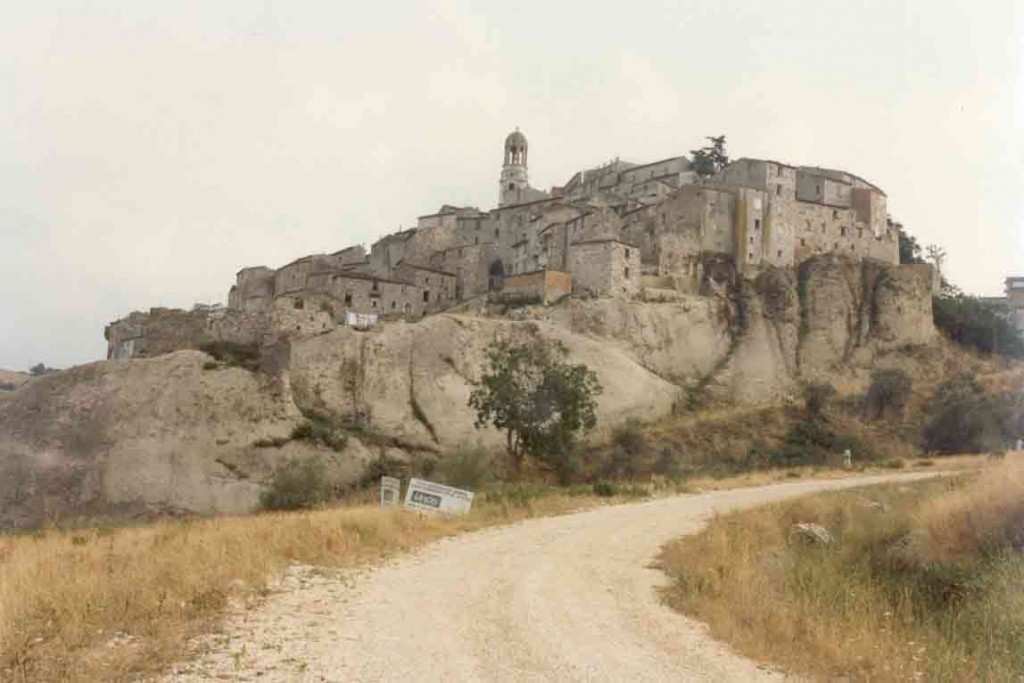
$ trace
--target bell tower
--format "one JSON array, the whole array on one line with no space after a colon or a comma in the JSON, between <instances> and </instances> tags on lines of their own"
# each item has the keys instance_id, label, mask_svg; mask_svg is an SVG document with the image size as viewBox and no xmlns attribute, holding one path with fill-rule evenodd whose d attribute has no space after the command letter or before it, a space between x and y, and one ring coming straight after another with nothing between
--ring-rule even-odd
<instances>
[{"instance_id":1,"label":"bell tower","mask_svg":"<svg viewBox=\"0 0 1024 683\"><path fill-rule=\"evenodd\" d=\"M529 187L528 183L527 162L528 144L526 138L517 128L506 137L504 145L504 160L500 178L499 193L499 206L504 206L521 202L522 193Z\"/></svg>"}]
</instances>

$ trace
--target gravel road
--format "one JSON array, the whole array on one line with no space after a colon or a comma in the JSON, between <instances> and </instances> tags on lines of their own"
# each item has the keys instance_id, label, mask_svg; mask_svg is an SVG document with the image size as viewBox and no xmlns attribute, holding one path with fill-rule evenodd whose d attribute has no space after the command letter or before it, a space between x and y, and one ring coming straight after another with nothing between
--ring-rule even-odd
<instances>
[{"instance_id":1,"label":"gravel road","mask_svg":"<svg viewBox=\"0 0 1024 683\"><path fill-rule=\"evenodd\" d=\"M283 581L280 590L254 610L239 610L229 621L225 635L209 638L210 652L196 661L178 666L166 681L238 680L243 681L732 681L779 680L781 675L740 657L709 638L701 625L661 605L657 589L667 578L651 566L661 547L672 538L697 531L710 514L754 506L807 493L930 475L883 475L823 481L806 481L683 496L602 508L567 516L538 519L443 540L371 570L331 576L310 568L294 568Z\"/></svg>"}]
</instances>

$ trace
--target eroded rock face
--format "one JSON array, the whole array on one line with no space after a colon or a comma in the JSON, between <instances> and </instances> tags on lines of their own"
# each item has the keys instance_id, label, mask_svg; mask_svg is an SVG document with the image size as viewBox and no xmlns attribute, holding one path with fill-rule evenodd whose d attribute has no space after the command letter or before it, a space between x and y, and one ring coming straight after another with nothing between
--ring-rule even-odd
<instances>
[{"instance_id":1,"label":"eroded rock face","mask_svg":"<svg viewBox=\"0 0 1024 683\"><path fill-rule=\"evenodd\" d=\"M567 306L542 310L540 320L514 320L443 314L412 323L393 323L365 332L341 327L320 335L279 335L262 349L262 373L212 366L210 357L198 351L181 351L153 358L99 362L37 378L13 392L0 393L0 527L29 527L74 515L126 517L164 513L235 513L253 510L276 465L289 458L315 454L327 461L331 478L342 484L356 481L377 454L437 457L464 443L501 447L500 433L475 429L467 399L484 366L486 345L499 338L559 340L569 348L571 362L588 364L605 388L598 402L598 441L631 416L652 422L698 391L718 400L757 403L779 399L805 378L865 374L897 357L907 363L906 348L938 345L932 321L930 280L924 271L822 256L805 263L798 272L768 269L752 282L741 283L733 298L685 296L673 302L651 303L615 299L573 300ZM300 441L269 447L259 441L285 439L310 411L325 413L354 429L341 453Z\"/></svg>"},{"instance_id":2,"label":"eroded rock face","mask_svg":"<svg viewBox=\"0 0 1024 683\"><path fill-rule=\"evenodd\" d=\"M860 365L870 363L874 355L905 347L934 343L938 335L933 323L932 312L931 283L927 273L919 269L903 268L872 261L856 261L833 256L822 256L804 262L797 273L802 311L798 364L801 373L810 376L826 376L848 365Z\"/></svg>"}]
</instances>

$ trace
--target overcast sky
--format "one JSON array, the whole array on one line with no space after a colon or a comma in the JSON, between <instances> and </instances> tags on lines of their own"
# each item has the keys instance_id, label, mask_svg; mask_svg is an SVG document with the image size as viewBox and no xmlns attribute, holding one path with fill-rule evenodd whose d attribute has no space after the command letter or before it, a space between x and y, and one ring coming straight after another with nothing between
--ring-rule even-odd
<instances>
[{"instance_id":1,"label":"overcast sky","mask_svg":"<svg viewBox=\"0 0 1024 683\"><path fill-rule=\"evenodd\" d=\"M648 2L274 1L3 2L0 23L0 367L24 369L37 361L60 367L105 357L103 325L136 309L224 301L237 269L251 265L279 266L301 255L369 242L449 203L494 206L504 136L518 124L530 140L530 182L541 189L562 183L576 170L617 157L643 163L689 151L710 134L727 134L730 154L848 169L884 188L891 213L924 243L941 243L949 252L947 276L970 292L997 295L1007 274L1024 274L1024 3L1019 1L775 0Z\"/></svg>"}]
</instances>

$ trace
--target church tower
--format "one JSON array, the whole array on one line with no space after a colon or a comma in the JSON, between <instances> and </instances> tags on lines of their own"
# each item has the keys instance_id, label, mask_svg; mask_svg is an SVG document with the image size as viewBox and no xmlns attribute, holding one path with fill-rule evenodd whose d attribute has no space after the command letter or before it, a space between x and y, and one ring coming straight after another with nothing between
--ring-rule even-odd
<instances>
[{"instance_id":1,"label":"church tower","mask_svg":"<svg viewBox=\"0 0 1024 683\"><path fill-rule=\"evenodd\" d=\"M504 160L500 178L499 195L499 206L520 203L524 201L524 193L528 189L527 158L528 146L526 138L517 128L506 137L504 147Z\"/></svg>"}]
</instances>

